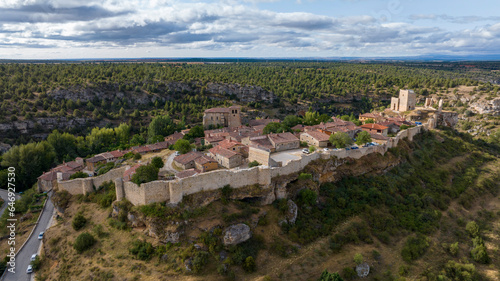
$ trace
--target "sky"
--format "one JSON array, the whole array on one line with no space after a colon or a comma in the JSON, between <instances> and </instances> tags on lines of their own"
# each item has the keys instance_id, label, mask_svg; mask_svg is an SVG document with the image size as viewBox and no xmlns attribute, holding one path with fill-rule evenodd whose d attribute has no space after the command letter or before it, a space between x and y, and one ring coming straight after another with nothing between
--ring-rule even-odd
<instances>
[{"instance_id":1,"label":"sky","mask_svg":"<svg viewBox=\"0 0 500 281\"><path fill-rule=\"evenodd\" d=\"M0 0L0 59L60 59L133 58L234 57L279 58L304 57L320 58L335 57L384 57L430 55L500 55L500 16L497 0L335 0L191 0L187 1L169 0L98 0Z\"/></svg>"}]
</instances>

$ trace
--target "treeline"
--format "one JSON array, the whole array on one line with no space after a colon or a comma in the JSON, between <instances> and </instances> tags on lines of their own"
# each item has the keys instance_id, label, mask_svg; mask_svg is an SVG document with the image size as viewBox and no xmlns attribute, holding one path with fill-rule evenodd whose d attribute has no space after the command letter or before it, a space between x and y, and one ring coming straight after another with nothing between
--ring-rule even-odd
<instances>
[{"instance_id":1,"label":"treeline","mask_svg":"<svg viewBox=\"0 0 500 281\"><path fill-rule=\"evenodd\" d=\"M203 65L141 64L119 64L115 63L87 64L0 64L0 122L13 121L47 116L60 117L64 116L85 117L95 120L104 118L112 120L139 117L145 113L140 110L160 110L177 119L187 116L194 121L200 122L203 109L223 104L221 100L237 98L233 96L221 99L206 97L207 83L235 83L259 86L274 93L279 97L277 104L284 101L294 104L301 101L310 103L317 109L333 111L333 107L324 105L325 100L334 96L396 95L400 88L411 88L422 94L432 93L441 89L463 85L478 85L478 83L463 73L392 64L311 63L271 62L273 63L249 63L214 65ZM51 98L52 91L65 90L71 91L82 91L91 89L97 92L110 93L122 92L127 94L123 98L105 99L98 98L88 101L66 99L58 100ZM144 105L136 105L128 99L138 93L156 94L162 98ZM183 82L196 91L172 91L167 84L171 82ZM260 107L260 103L250 103L251 107ZM369 104L373 101L367 100L361 103Z\"/></svg>"},{"instance_id":2,"label":"treeline","mask_svg":"<svg viewBox=\"0 0 500 281\"><path fill-rule=\"evenodd\" d=\"M112 128L94 128L85 136L76 136L69 133L62 133L56 130L49 134L46 140L14 146L8 151L0 157L0 165L3 170L0 170L0 186L7 186L7 179L8 167L14 167L16 172L16 179L18 191L20 191L30 188L36 181L38 177L51 168L61 163L71 161L78 157L88 157L95 154L118 149L125 149L134 146L163 141L165 137L175 132L185 128L184 123L175 123L169 116L156 116L151 122L148 127L134 134L132 128L129 124L122 123L118 127ZM186 139L192 141L193 138L203 134L203 129L199 127L193 127L189 134L186 135Z\"/></svg>"}]
</instances>

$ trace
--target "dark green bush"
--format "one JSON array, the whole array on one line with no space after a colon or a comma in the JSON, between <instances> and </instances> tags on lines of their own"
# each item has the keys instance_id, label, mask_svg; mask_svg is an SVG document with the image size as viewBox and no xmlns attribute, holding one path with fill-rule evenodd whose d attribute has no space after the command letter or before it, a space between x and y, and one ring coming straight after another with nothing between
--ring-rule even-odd
<instances>
[{"instance_id":1,"label":"dark green bush","mask_svg":"<svg viewBox=\"0 0 500 281\"><path fill-rule=\"evenodd\" d=\"M419 258L424 255L426 251L429 246L429 242L427 238L421 235L418 235L413 237L409 237L405 243L401 253L403 258L406 262L410 262Z\"/></svg>"},{"instance_id":2,"label":"dark green bush","mask_svg":"<svg viewBox=\"0 0 500 281\"><path fill-rule=\"evenodd\" d=\"M77 237L74 244L73 245L74 249L79 253L81 253L89 249L97 242L94 237L90 234L86 232L84 232Z\"/></svg>"},{"instance_id":3,"label":"dark green bush","mask_svg":"<svg viewBox=\"0 0 500 281\"><path fill-rule=\"evenodd\" d=\"M140 260L149 261L153 257L155 253L155 249L152 245L151 243L145 241L139 240L134 240L129 248L129 253L133 255L136 258Z\"/></svg>"},{"instance_id":4,"label":"dark green bush","mask_svg":"<svg viewBox=\"0 0 500 281\"><path fill-rule=\"evenodd\" d=\"M84 215L80 212L76 214L72 221L72 227L77 231L81 229L86 225L87 221L87 219L83 216Z\"/></svg>"}]
</instances>

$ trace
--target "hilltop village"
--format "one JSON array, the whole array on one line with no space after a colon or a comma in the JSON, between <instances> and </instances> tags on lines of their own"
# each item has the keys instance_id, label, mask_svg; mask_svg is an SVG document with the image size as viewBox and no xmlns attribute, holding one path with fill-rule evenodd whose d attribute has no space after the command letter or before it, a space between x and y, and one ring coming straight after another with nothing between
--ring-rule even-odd
<instances>
[{"instance_id":1,"label":"hilltop village","mask_svg":"<svg viewBox=\"0 0 500 281\"><path fill-rule=\"evenodd\" d=\"M146 145L133 147L127 150L118 150L102 153L86 159L77 158L73 161L62 164L45 173L38 178L38 186L40 191L63 188L74 194L90 192L106 180L112 181L120 177L125 184L130 183L138 168L149 164L154 157L160 157L165 164L159 171L157 179L167 181L177 180L195 176L216 170L241 170L256 166L273 167L284 167L291 161L300 159L308 154L321 153L332 155L341 151L345 153L362 148L385 145L402 130L424 124L432 129L437 125L454 126L457 121L457 113L442 111L442 102L426 99L424 107L416 107L416 96L413 90L401 90L399 98L392 98L391 107L382 112L367 113L359 115L358 124L332 116L330 121L310 126L299 124L291 128L292 132L266 132L274 125L279 126L281 119L264 119L250 120L247 125L242 125L241 116L241 107L236 105L226 108L213 108L205 110L203 118L204 138L195 138L191 151L181 154L177 151L172 151L175 144L189 133L189 129L167 136L164 141ZM90 187L80 187L81 179L73 179L76 173L90 176L86 179ZM348 136L342 141L334 141L340 136ZM366 132L362 138L358 140L362 132ZM77 189L72 183L76 181ZM94 182L89 181L93 176ZM104 174L101 169L106 169Z\"/></svg>"}]
</instances>

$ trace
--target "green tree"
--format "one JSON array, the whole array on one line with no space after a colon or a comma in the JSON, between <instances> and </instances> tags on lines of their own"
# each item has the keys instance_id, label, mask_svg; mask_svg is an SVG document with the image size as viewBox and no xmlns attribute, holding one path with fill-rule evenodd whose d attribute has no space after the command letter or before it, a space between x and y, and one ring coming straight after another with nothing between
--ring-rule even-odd
<instances>
[{"instance_id":1,"label":"green tree","mask_svg":"<svg viewBox=\"0 0 500 281\"><path fill-rule=\"evenodd\" d=\"M173 133L177 130L177 126L169 116L164 115L162 116L158 116L154 118L153 118L148 127L148 141L151 142L156 136L160 136L164 137L169 135Z\"/></svg>"},{"instance_id":2,"label":"green tree","mask_svg":"<svg viewBox=\"0 0 500 281\"><path fill-rule=\"evenodd\" d=\"M475 221L469 221L466 226L466 230L469 234L472 237L478 237L480 232L479 227Z\"/></svg>"},{"instance_id":3,"label":"green tree","mask_svg":"<svg viewBox=\"0 0 500 281\"><path fill-rule=\"evenodd\" d=\"M289 115L285 117L282 123L285 126L291 128L301 123L301 118L295 115Z\"/></svg>"},{"instance_id":4,"label":"green tree","mask_svg":"<svg viewBox=\"0 0 500 281\"><path fill-rule=\"evenodd\" d=\"M370 134L366 131L362 131L357 135L356 140L356 144L361 145L363 145L372 141Z\"/></svg>"},{"instance_id":5,"label":"green tree","mask_svg":"<svg viewBox=\"0 0 500 281\"><path fill-rule=\"evenodd\" d=\"M95 238L90 234L86 232L84 232L77 237L74 244L73 245L74 249L79 253L81 253L91 248L96 242Z\"/></svg>"},{"instance_id":6,"label":"green tree","mask_svg":"<svg viewBox=\"0 0 500 281\"><path fill-rule=\"evenodd\" d=\"M157 180L158 178L158 174L159 170L154 165L150 164L149 165L141 166L137 168L135 173L132 177L131 181L139 185L142 183L144 183Z\"/></svg>"},{"instance_id":7,"label":"green tree","mask_svg":"<svg viewBox=\"0 0 500 281\"><path fill-rule=\"evenodd\" d=\"M375 123L375 121L374 120L370 118L370 119L365 120L364 123L367 124Z\"/></svg>"},{"instance_id":8,"label":"green tree","mask_svg":"<svg viewBox=\"0 0 500 281\"><path fill-rule=\"evenodd\" d=\"M342 132L337 132L333 134L331 134L329 139L330 143L337 148L344 148L352 144L354 142L353 141L346 133Z\"/></svg>"},{"instance_id":9,"label":"green tree","mask_svg":"<svg viewBox=\"0 0 500 281\"><path fill-rule=\"evenodd\" d=\"M189 130L189 132L182 138L189 140L197 138L201 137L200 138L205 136L203 126L199 125L197 126L195 126Z\"/></svg>"},{"instance_id":10,"label":"green tree","mask_svg":"<svg viewBox=\"0 0 500 281\"><path fill-rule=\"evenodd\" d=\"M180 153L183 154L187 153L191 151L191 145L188 140L183 139L178 139L174 145L174 149Z\"/></svg>"},{"instance_id":11,"label":"green tree","mask_svg":"<svg viewBox=\"0 0 500 281\"><path fill-rule=\"evenodd\" d=\"M76 138L73 134L65 133L61 134L58 130L54 130L51 134L49 134L47 138L47 142L53 147L56 153L58 162L62 162L65 156L69 155L70 158L74 158L78 156L77 153L77 149Z\"/></svg>"},{"instance_id":12,"label":"green tree","mask_svg":"<svg viewBox=\"0 0 500 281\"><path fill-rule=\"evenodd\" d=\"M152 157L151 164L154 166L159 169L161 169L164 165L164 163L161 157L154 157L153 159Z\"/></svg>"},{"instance_id":13,"label":"green tree","mask_svg":"<svg viewBox=\"0 0 500 281\"><path fill-rule=\"evenodd\" d=\"M316 281L343 281L343 280L338 273L330 273L325 269L318 280Z\"/></svg>"},{"instance_id":14,"label":"green tree","mask_svg":"<svg viewBox=\"0 0 500 281\"><path fill-rule=\"evenodd\" d=\"M31 187L36 181L37 177L43 174L43 172L49 170L55 161L56 157L56 154L53 147L46 141L35 143L29 143L25 145L14 146L2 156L2 166L7 167L14 167L16 171L16 178L19 182L16 186L18 191L22 191Z\"/></svg>"},{"instance_id":15,"label":"green tree","mask_svg":"<svg viewBox=\"0 0 500 281\"><path fill-rule=\"evenodd\" d=\"M280 133L288 131L288 127L287 129L283 124L275 122L270 122L265 126L263 130L263 134L278 133Z\"/></svg>"}]
</instances>

